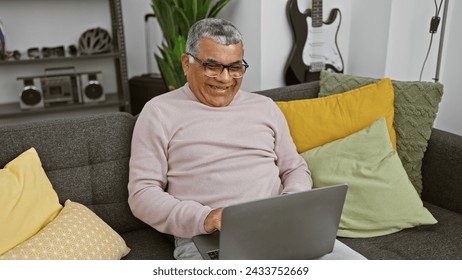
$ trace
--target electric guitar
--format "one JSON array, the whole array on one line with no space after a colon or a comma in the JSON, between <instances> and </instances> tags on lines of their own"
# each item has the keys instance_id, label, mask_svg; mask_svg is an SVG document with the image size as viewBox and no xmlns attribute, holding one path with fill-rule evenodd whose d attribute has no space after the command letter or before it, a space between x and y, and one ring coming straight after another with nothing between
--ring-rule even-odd
<instances>
[{"instance_id":1,"label":"electric guitar","mask_svg":"<svg viewBox=\"0 0 462 280\"><path fill-rule=\"evenodd\" d=\"M344 68L343 59L339 50L337 42L337 37L341 22L341 13L339 9L332 10L327 21L323 22L322 0L312 0L312 9L307 9L303 14L299 10L297 0L288 0L287 12L293 32L294 40L293 47L289 56L285 71L285 79L286 85L289 85L312 81L319 80L321 70L328 70L343 73Z\"/></svg>"}]
</instances>

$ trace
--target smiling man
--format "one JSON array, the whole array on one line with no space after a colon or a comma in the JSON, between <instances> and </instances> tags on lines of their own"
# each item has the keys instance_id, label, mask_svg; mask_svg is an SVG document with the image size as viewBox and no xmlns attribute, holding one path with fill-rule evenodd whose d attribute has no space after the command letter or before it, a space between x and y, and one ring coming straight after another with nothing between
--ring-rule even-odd
<instances>
[{"instance_id":1,"label":"smiling man","mask_svg":"<svg viewBox=\"0 0 462 280\"><path fill-rule=\"evenodd\" d=\"M288 129L284 116L272 100L266 97L240 90L243 77L249 66L243 58L244 48L241 33L229 22L221 19L209 18L195 23L190 29L186 45L186 52L181 58L187 82L183 87L154 98L146 104L139 116L133 133L129 180L129 204L135 216L159 231L173 235L175 239L175 259L198 259L202 258L190 238L196 235L210 233L221 229L221 209L232 204L310 189L312 185L310 172L305 162L298 154Z\"/></svg>"}]
</instances>

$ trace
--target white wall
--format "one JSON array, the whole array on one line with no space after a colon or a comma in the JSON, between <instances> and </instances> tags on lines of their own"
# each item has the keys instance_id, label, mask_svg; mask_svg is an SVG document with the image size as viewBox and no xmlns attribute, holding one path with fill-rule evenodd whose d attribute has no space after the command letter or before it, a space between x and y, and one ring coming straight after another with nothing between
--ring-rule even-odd
<instances>
[{"instance_id":1,"label":"white wall","mask_svg":"<svg viewBox=\"0 0 462 280\"><path fill-rule=\"evenodd\" d=\"M346 74L360 75L378 78L386 76L396 80L411 81L419 80L420 74L430 41L429 27L431 18L435 12L434 0L408 0L404 1L394 0L381 1L375 0L351 0L352 6L350 36L349 62L346 68ZM462 135L462 113L458 106L462 103L460 91L462 87L462 80L456 76L462 63L462 56L459 51L462 47L462 39L459 28L462 24L462 19L456 15L462 12L462 1L450 0L449 5L439 80L444 86L444 94L435 123L435 127ZM438 30L433 37L432 47L422 75L422 81L432 82L435 77L439 43L442 27L442 21ZM443 6L439 15L443 16Z\"/></svg>"},{"instance_id":2,"label":"white wall","mask_svg":"<svg viewBox=\"0 0 462 280\"><path fill-rule=\"evenodd\" d=\"M345 64L345 73L379 78L385 76L399 80L418 80L420 72L430 39L429 28L430 19L434 12L434 0L324 0L324 18L326 19L332 8L339 8L342 13L342 22L339 34L338 42ZM284 86L283 71L292 46L292 35L286 13L286 0L231 0L219 15L234 22L243 34L245 42L245 58L251 66L244 79L243 88L250 91ZM462 39L459 28L462 24L462 18L455 16L462 13L462 2L455 0L450 0L440 80L445 85L445 92L435 124L436 127L462 135L462 113L458 107L462 102L462 94L458 93L462 85L462 80L456 76L462 63L462 56L458 53L462 46ZM74 2L50 0L22 0L28 8L34 8L34 14L28 13L28 17L36 17L37 22L44 20L38 16L47 9L65 9L68 4L77 5L75 16L63 18L60 12L56 13L57 21L76 22L72 28L66 29L65 35L55 36L55 32L36 32L37 36L25 37L14 29L26 28L22 25L15 26L7 25L11 47L24 49L32 45L71 43L84 27L98 25L107 25L108 19L104 17L105 1L97 1L85 0ZM148 72L147 68L144 26L144 15L152 12L149 0L122 0L128 63L129 78ZM4 77L12 73L15 75L32 73L38 69L12 66L7 69L0 67L0 103L12 102L17 99L16 85L6 84ZM431 82L435 75L437 51L441 25L434 37L432 49L423 74L422 80ZM10 0L1 0L0 5L0 16L3 20L20 18L25 12L10 9L5 3L18 1ZM311 0L298 0L300 9L304 10L309 7ZM51 24L52 28L63 28L60 26ZM34 26L25 26L29 30ZM90 4L93 9L86 9ZM160 37L152 40L158 42Z\"/></svg>"},{"instance_id":3,"label":"white wall","mask_svg":"<svg viewBox=\"0 0 462 280\"><path fill-rule=\"evenodd\" d=\"M387 56L387 42L389 38L388 28L390 24L390 6L391 0L374 1L362 0L356 0L351 2L351 13L345 16L351 16L351 25L345 29L350 35L348 39L349 43L348 63L346 64L345 73L371 77L383 77L385 73L385 68Z\"/></svg>"},{"instance_id":4,"label":"white wall","mask_svg":"<svg viewBox=\"0 0 462 280\"><path fill-rule=\"evenodd\" d=\"M286 0L274 0L272 1L262 1L261 18L261 23L260 25L262 30L260 38L261 42L260 57L262 66L261 69L260 89L277 87L283 84L283 76L280 70L281 65L285 65L287 58L280 50L289 49L290 51L292 36L290 30L287 30L286 25L273 25L275 19L286 19ZM270 31L265 28L268 26L273 26L273 29Z\"/></svg>"}]
</instances>

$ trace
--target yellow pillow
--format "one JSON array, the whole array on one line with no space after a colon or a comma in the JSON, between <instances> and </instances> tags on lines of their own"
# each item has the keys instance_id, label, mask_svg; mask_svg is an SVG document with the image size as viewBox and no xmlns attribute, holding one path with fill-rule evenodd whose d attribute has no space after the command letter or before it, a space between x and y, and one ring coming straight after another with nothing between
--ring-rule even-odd
<instances>
[{"instance_id":1,"label":"yellow pillow","mask_svg":"<svg viewBox=\"0 0 462 280\"><path fill-rule=\"evenodd\" d=\"M82 204L67 200L64 207L57 217L38 233L29 239L0 256L0 259L11 260L101 260L113 260L120 259L130 251L122 237L93 212Z\"/></svg>"},{"instance_id":2,"label":"yellow pillow","mask_svg":"<svg viewBox=\"0 0 462 280\"><path fill-rule=\"evenodd\" d=\"M59 203L58 197L45 173L43 169L38 155L35 149L31 148L23 153L7 164L4 168L0 170L0 255L15 246L34 235L56 217L62 207Z\"/></svg>"},{"instance_id":3,"label":"yellow pillow","mask_svg":"<svg viewBox=\"0 0 462 280\"><path fill-rule=\"evenodd\" d=\"M345 137L368 127L378 119L382 117L386 119L387 127L393 148L396 149L396 134L393 127L394 111L394 90L390 79L386 78L376 83L369 85L340 94L325 97L284 102L275 102L279 107L285 116L293 139L299 153L301 153L313 148L326 144L338 139Z\"/></svg>"}]
</instances>

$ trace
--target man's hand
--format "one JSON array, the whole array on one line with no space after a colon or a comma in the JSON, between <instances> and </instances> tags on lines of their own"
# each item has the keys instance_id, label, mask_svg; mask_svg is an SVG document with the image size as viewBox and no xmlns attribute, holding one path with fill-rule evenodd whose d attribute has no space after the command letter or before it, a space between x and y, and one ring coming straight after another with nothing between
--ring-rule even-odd
<instances>
[{"instance_id":1,"label":"man's hand","mask_svg":"<svg viewBox=\"0 0 462 280\"><path fill-rule=\"evenodd\" d=\"M211 233L217 230L220 230L221 228L221 222L222 212L222 208L216 208L218 209L213 209L206 218L204 222L204 228L207 233Z\"/></svg>"}]
</instances>

